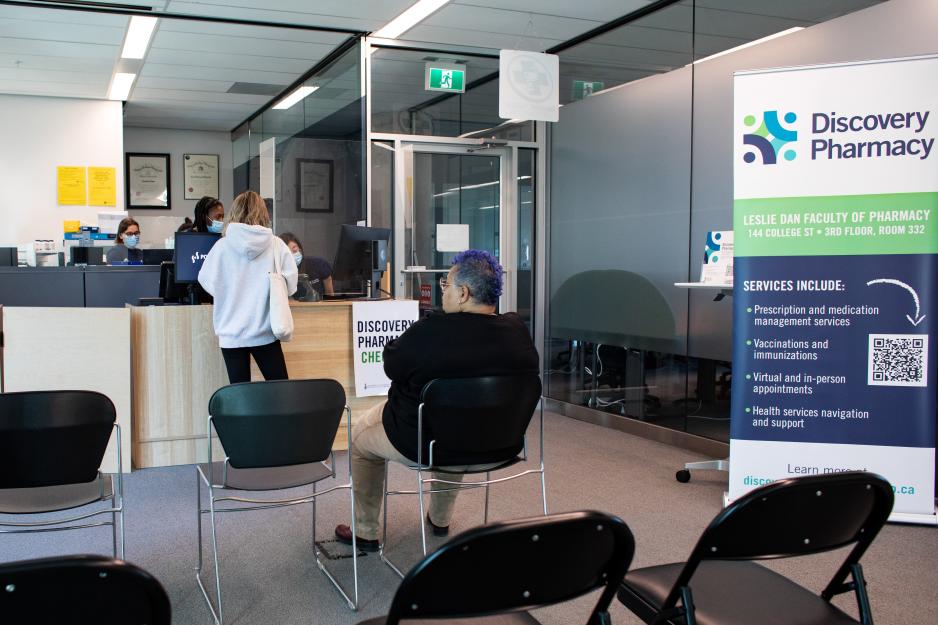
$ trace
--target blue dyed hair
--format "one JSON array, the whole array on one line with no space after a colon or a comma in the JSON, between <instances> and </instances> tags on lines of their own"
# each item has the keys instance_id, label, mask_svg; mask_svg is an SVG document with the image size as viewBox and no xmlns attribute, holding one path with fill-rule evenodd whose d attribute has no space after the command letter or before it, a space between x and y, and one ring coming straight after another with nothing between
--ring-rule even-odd
<instances>
[{"instance_id":1,"label":"blue dyed hair","mask_svg":"<svg viewBox=\"0 0 938 625\"><path fill-rule=\"evenodd\" d=\"M468 287L471 297L479 303L487 305L495 305L502 292L503 284L503 270L497 259L486 251L470 249L456 255L452 263L456 270L454 275L455 283Z\"/></svg>"}]
</instances>

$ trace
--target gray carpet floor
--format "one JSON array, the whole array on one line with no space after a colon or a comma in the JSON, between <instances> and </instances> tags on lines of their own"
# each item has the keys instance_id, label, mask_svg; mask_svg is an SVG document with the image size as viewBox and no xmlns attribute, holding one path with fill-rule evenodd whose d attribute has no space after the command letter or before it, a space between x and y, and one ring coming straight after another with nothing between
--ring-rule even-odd
<instances>
[{"instance_id":1,"label":"gray carpet floor","mask_svg":"<svg viewBox=\"0 0 938 625\"><path fill-rule=\"evenodd\" d=\"M684 462L703 458L671 447L555 415L548 414L546 432L548 500L552 512L593 509L614 513L627 522L636 537L635 567L684 560L703 529L719 510L727 478L715 472L698 472L689 484L677 484L673 474ZM373 553L359 559L361 609L353 614L318 569L311 554L310 507L300 506L279 510L221 515L219 537L226 624L239 625L315 624L348 625L385 612L400 580ZM175 625L212 623L193 576L196 562L195 469L191 466L139 470L125 478L127 559L149 570L163 583L171 598ZM934 624L938 618L938 597L934 591L938 530L923 527L888 525L863 560L877 624ZM35 535L0 536L0 562L70 553L108 553L110 544L108 529L97 529ZM390 544L397 560L409 566L418 561L419 535L416 499L400 496L390 504ZM492 489L490 521L538 514L539 490L535 477L511 481ZM775 561L770 566L812 589L821 590L844 554L839 552L804 559ZM322 497L318 509L318 539L329 539L335 525L349 520L347 490ZM544 625L583 624L596 594L535 612ZM458 532L482 523L482 491L461 494L451 531ZM414 474L396 466L391 475L392 487L411 488ZM613 623L631 625L640 622L616 602L612 609ZM350 559L334 561L336 574L344 581L350 579ZM856 611L851 596L834 599L836 604L853 615ZM345 454L339 457L340 476L347 465Z\"/></svg>"}]
</instances>

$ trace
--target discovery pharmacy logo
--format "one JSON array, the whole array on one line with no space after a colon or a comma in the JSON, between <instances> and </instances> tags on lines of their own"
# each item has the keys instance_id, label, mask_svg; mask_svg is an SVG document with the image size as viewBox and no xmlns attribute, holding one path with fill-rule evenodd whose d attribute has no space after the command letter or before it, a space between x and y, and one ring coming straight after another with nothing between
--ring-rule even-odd
<instances>
[{"instance_id":1,"label":"discovery pharmacy logo","mask_svg":"<svg viewBox=\"0 0 938 625\"><path fill-rule=\"evenodd\" d=\"M797 155L793 149L788 148L783 150L787 145L797 141L798 131L781 126L777 110L763 112L761 124L756 129L757 119L754 115L748 115L743 119L744 124L750 131L743 135L743 144L755 149L744 152L743 159L746 163L753 163L756 159L756 152L760 153L762 165L772 165L777 163L780 153L787 162L795 159ZM793 112L789 112L784 115L785 124L791 125L796 121L797 115Z\"/></svg>"}]
</instances>

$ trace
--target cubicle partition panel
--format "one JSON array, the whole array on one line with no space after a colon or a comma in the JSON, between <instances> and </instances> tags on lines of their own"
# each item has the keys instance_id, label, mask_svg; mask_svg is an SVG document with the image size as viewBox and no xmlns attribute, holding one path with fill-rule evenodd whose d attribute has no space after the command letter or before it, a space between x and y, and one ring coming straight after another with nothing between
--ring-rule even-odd
<instances>
[{"instance_id":1,"label":"cubicle partition panel","mask_svg":"<svg viewBox=\"0 0 938 625\"><path fill-rule=\"evenodd\" d=\"M0 267L0 304L11 307L58 307L121 308L128 304L136 305L141 298L156 298L159 294L159 283L160 267L156 265L130 266L50 267Z\"/></svg>"},{"instance_id":2,"label":"cubicle partition panel","mask_svg":"<svg viewBox=\"0 0 938 625\"><path fill-rule=\"evenodd\" d=\"M17 307L3 306L0 311L3 334L3 392L51 390L88 390L103 393L114 403L117 413L117 421L123 430L121 454L124 472L131 470L131 350L130 315L127 309L103 308L86 309L38 307ZM106 472L115 472L117 468L116 436L112 436L101 468Z\"/></svg>"}]
</instances>

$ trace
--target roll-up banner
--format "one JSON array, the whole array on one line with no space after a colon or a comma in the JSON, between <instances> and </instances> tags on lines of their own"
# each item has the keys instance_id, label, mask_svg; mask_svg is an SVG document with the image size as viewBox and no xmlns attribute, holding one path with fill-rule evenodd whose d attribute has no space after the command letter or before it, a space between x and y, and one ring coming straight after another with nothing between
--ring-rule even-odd
<instances>
[{"instance_id":1,"label":"roll-up banner","mask_svg":"<svg viewBox=\"0 0 938 625\"><path fill-rule=\"evenodd\" d=\"M892 520L936 524L935 505L936 380L936 329L938 322L938 144L938 56L736 73L735 79L734 164L734 359L729 500L736 499L753 488L781 478L859 470L878 472L892 483L896 497Z\"/></svg>"}]
</instances>

